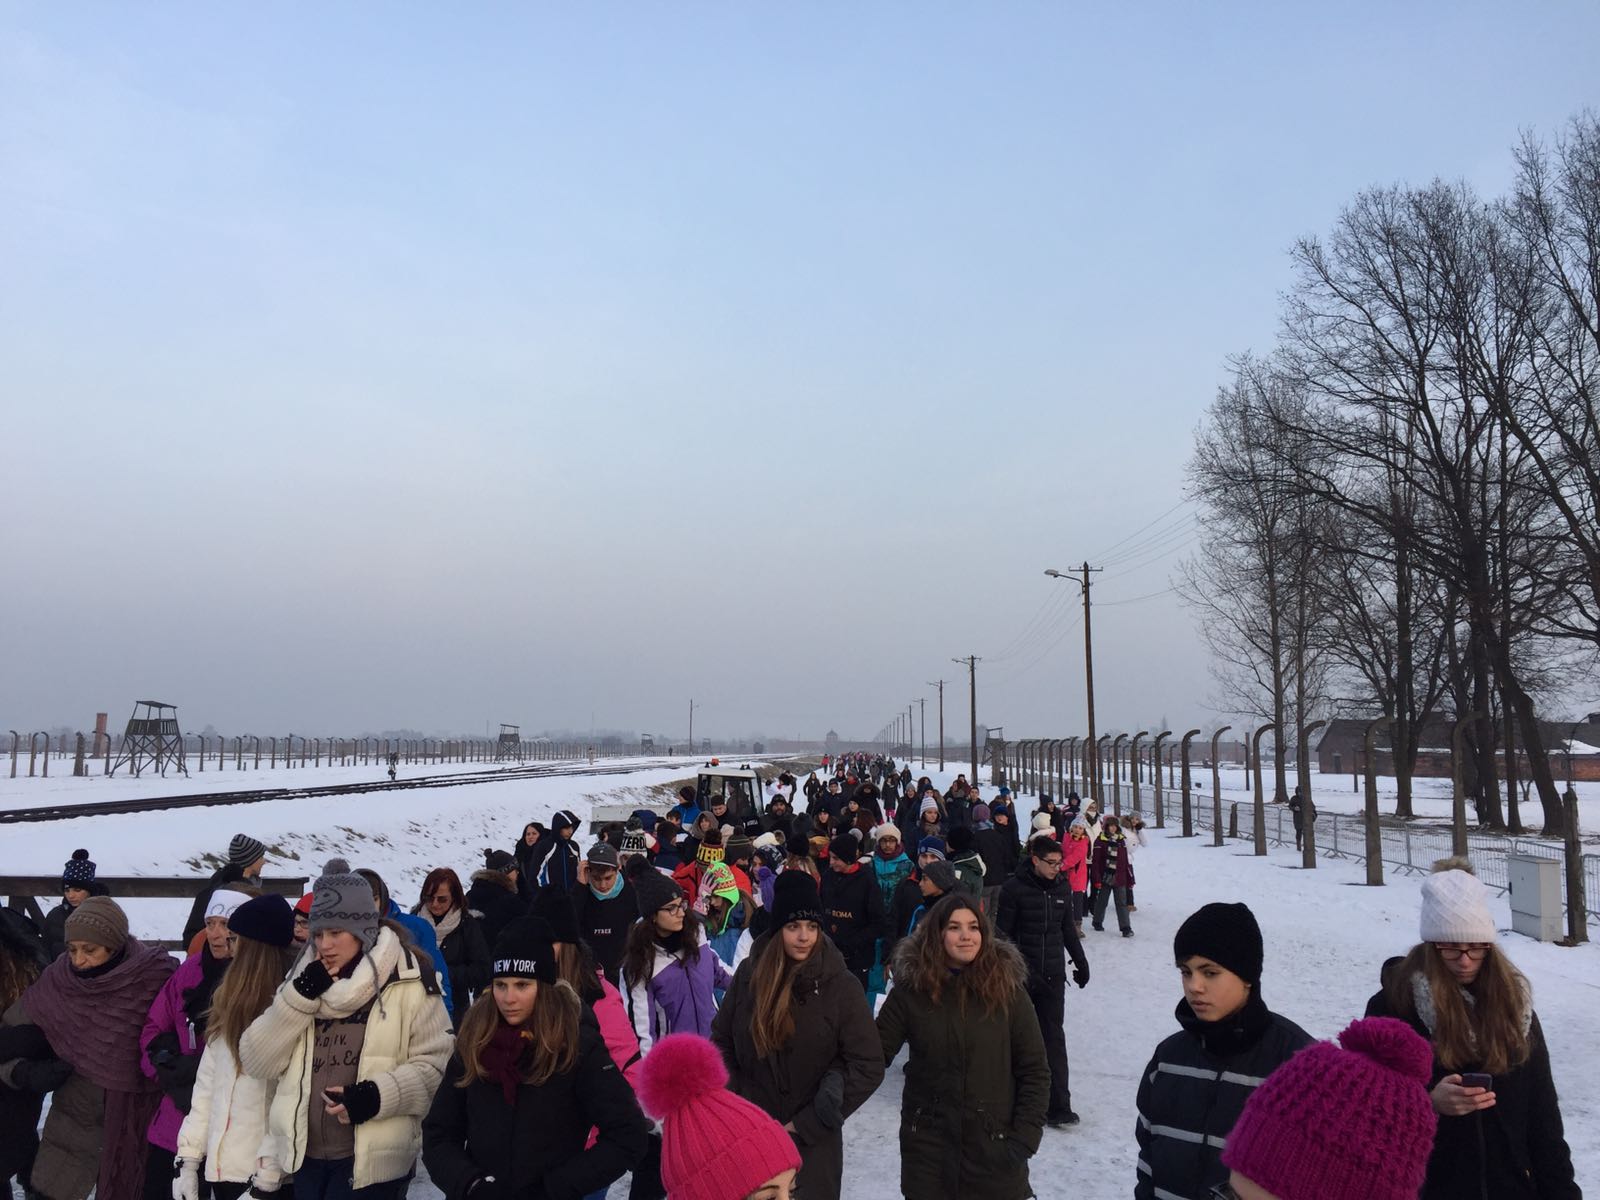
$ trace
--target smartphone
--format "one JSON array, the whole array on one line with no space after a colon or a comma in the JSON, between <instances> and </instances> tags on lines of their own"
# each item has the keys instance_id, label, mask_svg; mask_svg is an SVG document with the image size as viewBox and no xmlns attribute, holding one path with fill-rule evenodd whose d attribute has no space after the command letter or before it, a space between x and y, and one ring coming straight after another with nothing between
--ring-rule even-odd
<instances>
[{"instance_id":1,"label":"smartphone","mask_svg":"<svg viewBox=\"0 0 1600 1200\"><path fill-rule=\"evenodd\" d=\"M1493 1083L1492 1075L1484 1073L1464 1073L1461 1078L1461 1086L1481 1088L1492 1091Z\"/></svg>"}]
</instances>

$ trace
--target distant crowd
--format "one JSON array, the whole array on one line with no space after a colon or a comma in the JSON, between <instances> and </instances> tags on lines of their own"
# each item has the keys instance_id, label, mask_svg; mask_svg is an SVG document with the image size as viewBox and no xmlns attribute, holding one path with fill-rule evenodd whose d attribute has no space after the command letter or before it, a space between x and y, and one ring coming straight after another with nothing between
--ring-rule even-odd
<instances>
[{"instance_id":1,"label":"distant crowd","mask_svg":"<svg viewBox=\"0 0 1600 1200\"><path fill-rule=\"evenodd\" d=\"M137 940L86 849L65 861L61 901L37 925L15 909L0 910L0 1180L16 1180L29 1200L394 1199L406 1195L420 1165L449 1200L593 1200L625 1176L634 1200L829 1200L847 1178L882 1171L882 1150L847 1165L842 1128L905 1052L897 1167L907 1200L1021 1200L1033 1196L1133 1194L1137 1200L1456 1200L1463 1197L1579 1198L1545 1044L1527 981L1500 950L1484 887L1463 860L1445 860L1424 883L1417 944L1383 965L1379 990L1336 1043L1317 1041L1262 999L1266 947L1246 904L1208 903L1182 922L1173 944L1177 1027L1125 1081L1139 1109L1122 1178L1066 1174L1034 1161L1046 1137L1070 1138L1075 1124L1066 1038L1107 1037L1104 1013L1067 1018L1067 986L1091 983L1085 928L1132 937L1141 824L1071 795L1018 812L1011 792L959 777L945 792L886 756L844 755L806 776L705 772L663 813L644 807L581 843L575 811L527 823L510 848L488 849L465 883L452 865L434 866L405 906L376 871L333 857L297 903L260 887L266 846L241 832L195 900L176 955Z\"/></svg>"}]
</instances>

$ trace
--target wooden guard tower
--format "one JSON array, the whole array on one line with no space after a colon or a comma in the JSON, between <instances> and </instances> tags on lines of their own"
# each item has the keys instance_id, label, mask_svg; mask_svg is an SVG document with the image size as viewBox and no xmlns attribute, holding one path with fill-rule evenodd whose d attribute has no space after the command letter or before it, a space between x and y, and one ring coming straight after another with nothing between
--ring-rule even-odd
<instances>
[{"instance_id":1,"label":"wooden guard tower","mask_svg":"<svg viewBox=\"0 0 1600 1200\"><path fill-rule=\"evenodd\" d=\"M146 766L152 766L163 776L170 765L187 776L184 746L176 714L176 707L162 702L143 700L136 703L125 730L120 751L108 774L114 775L125 764L135 777L141 775Z\"/></svg>"},{"instance_id":2,"label":"wooden guard tower","mask_svg":"<svg viewBox=\"0 0 1600 1200\"><path fill-rule=\"evenodd\" d=\"M495 761L513 761L520 760L521 754L520 726L502 723L496 745Z\"/></svg>"}]
</instances>

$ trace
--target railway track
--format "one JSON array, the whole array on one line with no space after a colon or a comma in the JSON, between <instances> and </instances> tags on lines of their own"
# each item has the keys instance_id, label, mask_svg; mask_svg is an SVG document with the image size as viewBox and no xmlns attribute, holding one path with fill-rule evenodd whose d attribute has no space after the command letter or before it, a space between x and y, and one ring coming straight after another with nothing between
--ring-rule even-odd
<instances>
[{"instance_id":1,"label":"railway track","mask_svg":"<svg viewBox=\"0 0 1600 1200\"><path fill-rule=\"evenodd\" d=\"M435 788L567 776L595 777L635 773L646 768L639 765L602 767L585 764L548 764L508 767L502 769L314 787L229 791L108 801L58 804L29 808L0 810L0 824L17 824L187 808L250 804L281 800L340 796L425 788ZM695 760L678 760L692 764Z\"/></svg>"}]
</instances>

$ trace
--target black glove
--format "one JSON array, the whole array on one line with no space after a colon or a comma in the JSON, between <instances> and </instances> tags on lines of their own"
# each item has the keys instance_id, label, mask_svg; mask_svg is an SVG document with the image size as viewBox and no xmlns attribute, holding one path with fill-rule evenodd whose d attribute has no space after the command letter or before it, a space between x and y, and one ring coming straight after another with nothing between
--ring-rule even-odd
<instances>
[{"instance_id":1,"label":"black glove","mask_svg":"<svg viewBox=\"0 0 1600 1200\"><path fill-rule=\"evenodd\" d=\"M844 1122L843 1105L844 1078L841 1072L830 1070L824 1075L813 1103L813 1109L819 1123L826 1129L830 1131L841 1129Z\"/></svg>"},{"instance_id":2,"label":"black glove","mask_svg":"<svg viewBox=\"0 0 1600 1200\"><path fill-rule=\"evenodd\" d=\"M12 1067L12 1080L18 1089L42 1093L50 1092L61 1086L73 1073L73 1067L65 1061L57 1058L36 1060L21 1060Z\"/></svg>"},{"instance_id":3,"label":"black glove","mask_svg":"<svg viewBox=\"0 0 1600 1200\"><path fill-rule=\"evenodd\" d=\"M319 959L313 959L293 981L292 985L299 994L308 999L317 999L332 986L334 981Z\"/></svg>"},{"instance_id":4,"label":"black glove","mask_svg":"<svg viewBox=\"0 0 1600 1200\"><path fill-rule=\"evenodd\" d=\"M1004 1140L1005 1148L1015 1166L1025 1167L1034 1153L1028 1149L1024 1143L1013 1137L1008 1136Z\"/></svg>"},{"instance_id":5,"label":"black glove","mask_svg":"<svg viewBox=\"0 0 1600 1200\"><path fill-rule=\"evenodd\" d=\"M1072 976L1074 983L1081 989L1085 988L1089 981L1090 975L1089 969L1087 965L1082 965L1074 968Z\"/></svg>"},{"instance_id":6,"label":"black glove","mask_svg":"<svg viewBox=\"0 0 1600 1200\"><path fill-rule=\"evenodd\" d=\"M270 1189L265 1185L258 1182L252 1177L246 1196L247 1200L274 1200L287 1194L281 1185Z\"/></svg>"},{"instance_id":7,"label":"black glove","mask_svg":"<svg viewBox=\"0 0 1600 1200\"><path fill-rule=\"evenodd\" d=\"M381 1095L377 1084L371 1080L356 1082L345 1087L342 1094L342 1103L353 1127L377 1116L381 1103Z\"/></svg>"},{"instance_id":8,"label":"black glove","mask_svg":"<svg viewBox=\"0 0 1600 1200\"><path fill-rule=\"evenodd\" d=\"M516 1200L510 1181L484 1175L470 1184L466 1193L466 1200Z\"/></svg>"}]
</instances>

